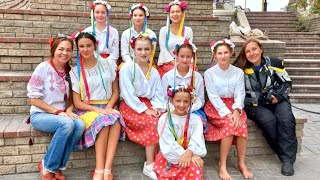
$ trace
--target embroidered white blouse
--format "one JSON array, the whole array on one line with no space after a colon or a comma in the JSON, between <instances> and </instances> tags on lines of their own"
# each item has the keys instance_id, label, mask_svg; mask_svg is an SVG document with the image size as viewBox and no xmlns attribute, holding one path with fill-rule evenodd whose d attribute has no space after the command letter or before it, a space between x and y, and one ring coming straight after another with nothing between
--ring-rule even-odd
<instances>
[{"instance_id":1,"label":"embroidered white blouse","mask_svg":"<svg viewBox=\"0 0 320 180\"><path fill-rule=\"evenodd\" d=\"M104 30L100 31L96 28L96 38L98 41L98 50L101 55L101 53L105 53L109 54L108 60L112 60L116 63L119 57L119 35L117 29L116 29L111 26L110 25L109 40L109 48L106 47L106 38L107 26ZM91 26L87 28L82 32L87 32L92 33L92 26Z\"/></svg>"},{"instance_id":2,"label":"embroidered white blouse","mask_svg":"<svg viewBox=\"0 0 320 180\"><path fill-rule=\"evenodd\" d=\"M232 105L232 109L237 109L235 108L243 109L244 105L245 94L244 77L244 73L241 69L234 66L230 64L227 70L222 70L217 63L216 65L205 71L204 76L206 87L207 92L209 99L212 104L217 110L220 116L223 117L231 113L230 111L224 103L221 98L234 98L235 103Z\"/></svg>"},{"instance_id":3,"label":"embroidered white blouse","mask_svg":"<svg viewBox=\"0 0 320 180\"><path fill-rule=\"evenodd\" d=\"M180 37L176 35L174 35L170 30L170 35L168 43L168 50L165 45L167 33L167 26L165 26L161 28L159 34L159 40L160 52L157 65L161 65L169 62L176 58L176 55L173 54L175 47L178 43L183 42L187 37L191 43L193 40L193 32L191 28L187 26L185 26L185 32L184 37Z\"/></svg>"},{"instance_id":4,"label":"embroidered white blouse","mask_svg":"<svg viewBox=\"0 0 320 180\"><path fill-rule=\"evenodd\" d=\"M139 97L145 98L149 99L152 105L153 109L157 108L164 111L166 108L163 91L161 84L160 76L155 68L151 68L150 79L147 79L138 64L129 61L124 64L120 70L119 79L120 91L120 95L123 100L125 100L126 104L132 109L139 113L141 113L148 109L146 105L139 100ZM134 75L134 64L135 66L135 74L136 80L133 79Z\"/></svg>"},{"instance_id":5,"label":"embroidered white blouse","mask_svg":"<svg viewBox=\"0 0 320 180\"><path fill-rule=\"evenodd\" d=\"M54 107L54 108L62 110L66 109L66 103L64 99L65 93L69 98L69 83L65 80L65 76L61 78L50 64L48 60L39 64L36 68L32 74L31 78L28 83L27 88L28 94L26 95L30 98L39 98L49 105ZM31 106L30 113L39 112L46 112L41 109L35 106Z\"/></svg>"},{"instance_id":6,"label":"embroidered white blouse","mask_svg":"<svg viewBox=\"0 0 320 180\"><path fill-rule=\"evenodd\" d=\"M130 41L132 37L138 35L139 33L137 31L136 32L132 26L131 31L131 38L130 35L130 28L126 30L122 33L121 40L121 54L123 62L132 61L133 55L134 57L134 52L130 45ZM153 38L157 38L156 34L151 30L147 28L147 33ZM154 48L156 48L156 43L154 43ZM129 50L130 47L130 52Z\"/></svg>"},{"instance_id":7,"label":"embroidered white blouse","mask_svg":"<svg viewBox=\"0 0 320 180\"><path fill-rule=\"evenodd\" d=\"M189 69L189 71L183 78L179 73L177 69L175 74L175 69L173 69L164 74L164 76L162 78L162 85L165 96L165 100L167 101L168 99L167 92L167 88L169 85L173 87L174 85L174 80L176 86L179 85L190 85L192 73L192 69ZM205 101L204 92L204 85L202 76L197 72L195 72L195 84L196 86L195 91L195 95L196 99L191 108L192 112L201 109L204 105ZM172 104L171 107L173 107Z\"/></svg>"},{"instance_id":8,"label":"embroidered white blouse","mask_svg":"<svg viewBox=\"0 0 320 180\"><path fill-rule=\"evenodd\" d=\"M96 65L93 68L84 70L86 75L88 85L90 94L90 100L108 100L111 98L112 94L112 82L117 79L116 78L116 69L117 67L114 61L97 61ZM73 67L71 71L70 70L70 75L72 83L72 90L77 93L80 94L80 84L78 75L77 71L77 67ZM83 80L81 84L82 85L83 93L84 100L88 101L88 99ZM100 72L101 70L101 74L100 76Z\"/></svg>"},{"instance_id":9,"label":"embroidered white blouse","mask_svg":"<svg viewBox=\"0 0 320 180\"><path fill-rule=\"evenodd\" d=\"M183 147L179 145L169 128L169 122L167 119L167 112L161 116L159 120L158 125L159 140L160 150L164 156L170 163L174 164L178 164L180 158L182 154L186 151ZM188 133L188 137L189 141L187 149L191 150L194 154L204 158L207 152L204 139L203 132L203 127L201 119L195 114L191 113L189 123ZM186 118L186 116L179 116L172 113L172 118L174 129L176 133L178 139L183 138L184 134L184 129Z\"/></svg>"}]
</instances>

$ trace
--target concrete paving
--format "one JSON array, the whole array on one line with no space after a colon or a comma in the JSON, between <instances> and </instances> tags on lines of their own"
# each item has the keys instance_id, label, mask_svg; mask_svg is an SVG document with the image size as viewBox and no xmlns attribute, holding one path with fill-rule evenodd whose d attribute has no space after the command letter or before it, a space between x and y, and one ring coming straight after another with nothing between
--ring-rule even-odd
<instances>
[{"instance_id":1,"label":"concrete paving","mask_svg":"<svg viewBox=\"0 0 320 180\"><path fill-rule=\"evenodd\" d=\"M295 164L295 175L290 177L284 176L280 174L281 167L281 163L275 155L269 156L255 156L247 157L246 161L249 168L253 173L256 180L311 180L320 179L320 108L320 104L293 104L293 109L295 113L308 118L308 123L305 124L302 148L301 152L297 156L297 160ZM147 180L148 178L142 174L142 163L141 166L118 166L114 168L113 172L115 180ZM86 180L91 179L91 169L69 169L64 172L68 180ZM215 180L219 179L217 171L217 159L212 159L212 161L206 161L204 172L204 180ZM20 174L0 176L0 180L35 180L39 179L39 173L29 173L27 174ZM228 161L228 170L233 179L234 180L238 180L243 179L236 166L237 160L236 158L230 158ZM316 112L319 114L304 111L300 109L304 109L310 111Z\"/></svg>"}]
</instances>

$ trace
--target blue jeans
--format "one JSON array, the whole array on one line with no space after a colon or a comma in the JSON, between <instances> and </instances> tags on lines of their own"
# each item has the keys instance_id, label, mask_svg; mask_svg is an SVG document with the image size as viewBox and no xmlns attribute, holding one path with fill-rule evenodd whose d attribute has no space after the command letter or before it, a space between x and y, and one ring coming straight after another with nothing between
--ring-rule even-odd
<instances>
[{"instance_id":1,"label":"blue jeans","mask_svg":"<svg viewBox=\"0 0 320 180\"><path fill-rule=\"evenodd\" d=\"M66 164L69 158L71 152L74 146L82 136L85 129L85 125L81 119L72 120L71 118L63 116L56 115L44 112L32 113L30 118L32 126L37 130L49 133L54 133L51 142L45 155L43 161L43 165L45 169L50 172L55 173L58 169L62 170L66 168Z\"/></svg>"}]
</instances>

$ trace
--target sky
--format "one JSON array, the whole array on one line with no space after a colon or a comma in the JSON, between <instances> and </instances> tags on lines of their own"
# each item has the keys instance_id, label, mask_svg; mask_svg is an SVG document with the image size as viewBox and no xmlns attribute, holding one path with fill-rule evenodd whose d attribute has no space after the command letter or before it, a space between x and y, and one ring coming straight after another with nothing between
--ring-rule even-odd
<instances>
[{"instance_id":1,"label":"sky","mask_svg":"<svg viewBox=\"0 0 320 180\"><path fill-rule=\"evenodd\" d=\"M267 11L281 11L281 7L282 8L288 5L289 0L267 0L268 4L267 9L268 7ZM262 0L246 0L247 2L246 4L248 9L249 8L252 11L261 11L262 9ZM239 5L244 8L245 6L245 0L235 0L236 5Z\"/></svg>"}]
</instances>

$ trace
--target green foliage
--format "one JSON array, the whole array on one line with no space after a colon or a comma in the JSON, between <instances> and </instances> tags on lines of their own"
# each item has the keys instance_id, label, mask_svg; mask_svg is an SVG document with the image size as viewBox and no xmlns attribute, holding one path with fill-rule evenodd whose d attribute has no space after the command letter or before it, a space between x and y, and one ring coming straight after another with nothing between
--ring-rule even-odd
<instances>
[{"instance_id":1,"label":"green foliage","mask_svg":"<svg viewBox=\"0 0 320 180\"><path fill-rule=\"evenodd\" d=\"M298 19L298 20L295 24L295 29L296 27L297 31L302 32L307 32L309 31L309 27L308 22L307 22L305 17L304 16L300 16Z\"/></svg>"},{"instance_id":2,"label":"green foliage","mask_svg":"<svg viewBox=\"0 0 320 180\"><path fill-rule=\"evenodd\" d=\"M310 13L315 14L320 14L320 0L310 0L310 5L311 5L310 9Z\"/></svg>"}]
</instances>

